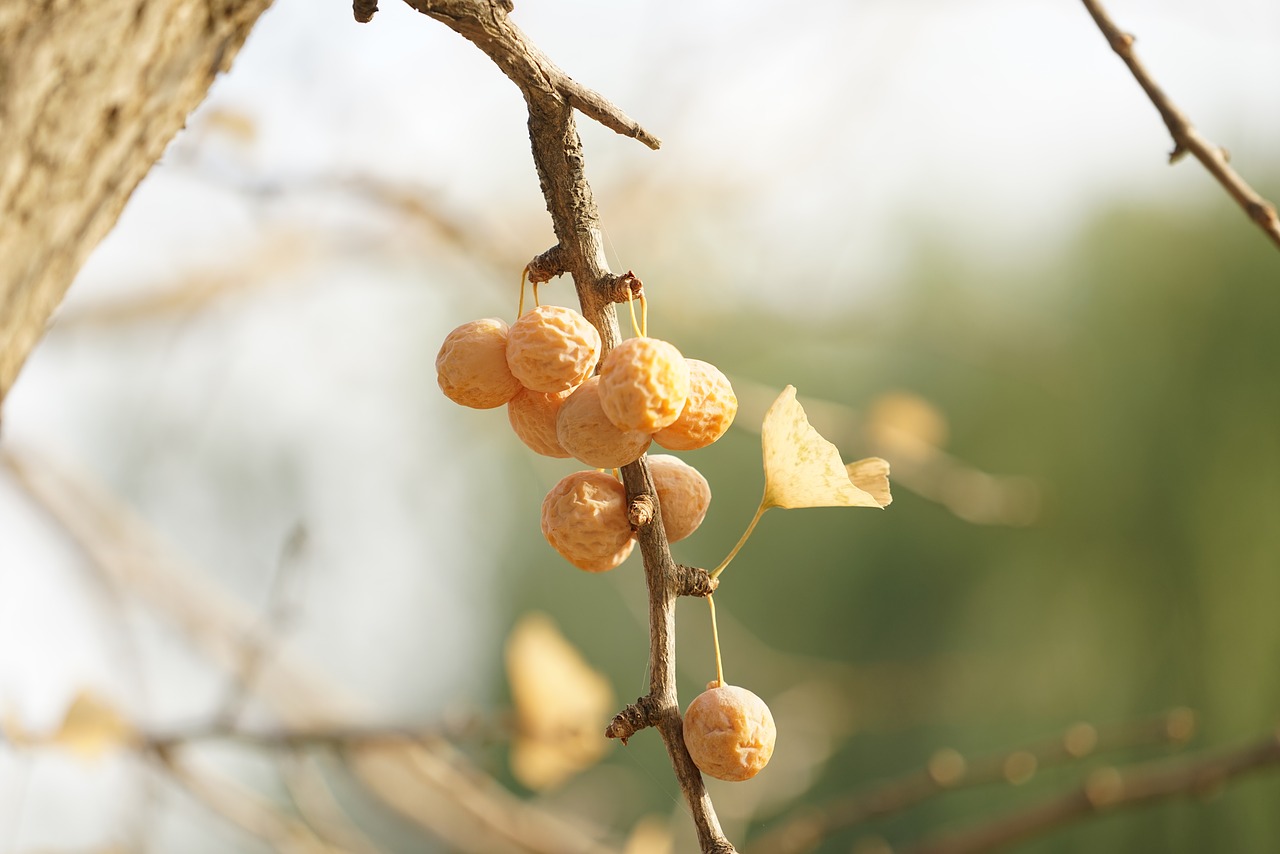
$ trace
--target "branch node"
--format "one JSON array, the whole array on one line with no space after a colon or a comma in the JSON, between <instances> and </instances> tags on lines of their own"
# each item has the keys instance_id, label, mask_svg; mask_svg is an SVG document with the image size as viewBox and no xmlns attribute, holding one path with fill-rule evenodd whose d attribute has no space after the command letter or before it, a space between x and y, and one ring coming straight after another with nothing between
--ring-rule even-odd
<instances>
[{"instance_id":1,"label":"branch node","mask_svg":"<svg viewBox=\"0 0 1280 854\"><path fill-rule=\"evenodd\" d=\"M718 588L719 580L711 577L706 569L677 564L674 580L677 595L704 598L711 595Z\"/></svg>"},{"instance_id":2,"label":"branch node","mask_svg":"<svg viewBox=\"0 0 1280 854\"><path fill-rule=\"evenodd\" d=\"M606 303L626 303L643 295L643 282L629 270L621 275L606 274L599 279L597 286L597 291Z\"/></svg>"},{"instance_id":3,"label":"branch node","mask_svg":"<svg viewBox=\"0 0 1280 854\"><path fill-rule=\"evenodd\" d=\"M655 513L653 498L645 493L636 497L628 505L628 521L634 530L649 524L653 520Z\"/></svg>"},{"instance_id":4,"label":"branch node","mask_svg":"<svg viewBox=\"0 0 1280 854\"><path fill-rule=\"evenodd\" d=\"M605 737L610 738L618 738L625 746L629 738L641 730L656 725L656 713L655 702L651 694L639 698L616 715L605 731Z\"/></svg>"},{"instance_id":5,"label":"branch node","mask_svg":"<svg viewBox=\"0 0 1280 854\"><path fill-rule=\"evenodd\" d=\"M372 19L378 10L377 0L353 0L353 13L356 21L360 23L369 23Z\"/></svg>"},{"instance_id":6,"label":"branch node","mask_svg":"<svg viewBox=\"0 0 1280 854\"><path fill-rule=\"evenodd\" d=\"M565 273L566 269L563 258L564 253L561 245L557 244L534 258L527 266L528 278L530 283L536 285L543 284Z\"/></svg>"}]
</instances>

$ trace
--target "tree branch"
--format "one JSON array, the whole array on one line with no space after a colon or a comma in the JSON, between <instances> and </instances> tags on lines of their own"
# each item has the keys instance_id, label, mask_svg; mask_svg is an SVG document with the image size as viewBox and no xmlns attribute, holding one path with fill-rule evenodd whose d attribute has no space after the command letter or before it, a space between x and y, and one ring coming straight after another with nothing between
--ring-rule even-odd
<instances>
[{"instance_id":1,"label":"tree branch","mask_svg":"<svg viewBox=\"0 0 1280 854\"><path fill-rule=\"evenodd\" d=\"M1160 114L1174 142L1174 148L1170 155L1170 163L1175 162L1188 152L1200 161L1245 212L1268 236L1276 246L1280 248L1280 221L1275 206L1255 191L1230 165L1226 151L1202 136L1182 111L1175 106L1150 75L1133 50L1134 36L1119 29L1097 0L1082 0L1085 7L1113 49L1124 62Z\"/></svg>"},{"instance_id":2,"label":"tree branch","mask_svg":"<svg viewBox=\"0 0 1280 854\"><path fill-rule=\"evenodd\" d=\"M485 52L525 95L532 114L535 101L568 105L617 133L638 140L653 150L659 149L661 142L604 97L573 80L546 57L506 15L513 8L509 0L404 0L412 8L447 25Z\"/></svg>"},{"instance_id":3,"label":"tree branch","mask_svg":"<svg viewBox=\"0 0 1280 854\"><path fill-rule=\"evenodd\" d=\"M571 274L583 314L601 333L603 358L621 339L614 303L623 287L629 292L634 275L616 276L608 269L596 205L584 172L584 157L573 114L576 109L620 133L635 138L656 149L660 142L602 97L583 89L549 61L506 16L511 6L502 0L405 0L411 7L446 24L485 52L522 91L528 107L528 126L534 160L558 245L530 263L540 278L554 271ZM645 457L621 469L630 508L644 503L653 509L638 516L636 533L642 555L649 598L650 648L649 655L650 693L637 704L646 710L636 721L659 730L692 815L702 851L726 854L735 850L724 836L701 776L684 745L675 674L675 602L682 589L662 523L656 492Z\"/></svg>"},{"instance_id":4,"label":"tree branch","mask_svg":"<svg viewBox=\"0 0 1280 854\"><path fill-rule=\"evenodd\" d=\"M970 829L938 837L910 850L915 854L972 854L994 850L1047 832L1076 820L1126 807L1132 807L1175 798L1211 794L1236 778L1280 764L1280 735L1279 731L1271 733L1252 744L1233 750L1208 753L1194 759L1148 763L1124 770L1110 767L1095 770L1078 789Z\"/></svg>"},{"instance_id":5,"label":"tree branch","mask_svg":"<svg viewBox=\"0 0 1280 854\"><path fill-rule=\"evenodd\" d=\"M835 832L903 811L945 792L1004 782L1023 783L1040 768L1076 761L1105 752L1156 743L1184 743L1194 733L1195 715L1184 707L1148 720L1120 724L1101 731L1085 722L1071 726L1060 736L1022 747L967 759L954 750L937 751L924 768L881 783L868 790L838 797L814 808L802 809L751 843L753 854L801 854L811 850Z\"/></svg>"}]
</instances>

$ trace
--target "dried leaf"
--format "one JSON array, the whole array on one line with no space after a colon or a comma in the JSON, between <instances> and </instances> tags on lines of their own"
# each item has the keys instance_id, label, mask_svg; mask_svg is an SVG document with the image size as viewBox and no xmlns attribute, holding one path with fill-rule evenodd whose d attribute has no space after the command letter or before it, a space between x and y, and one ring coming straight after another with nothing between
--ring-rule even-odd
<instances>
[{"instance_id":1,"label":"dried leaf","mask_svg":"<svg viewBox=\"0 0 1280 854\"><path fill-rule=\"evenodd\" d=\"M130 745L136 740L136 733L132 727L118 712L115 708L90 692L82 690L72 701L59 728L50 739L50 743L63 748L87 761L96 759L109 750Z\"/></svg>"},{"instance_id":2,"label":"dried leaf","mask_svg":"<svg viewBox=\"0 0 1280 854\"><path fill-rule=\"evenodd\" d=\"M849 463L845 467L851 482L857 487L871 495L877 502L880 507L887 507L892 501L889 480L890 468L888 462L878 457L872 457Z\"/></svg>"},{"instance_id":3,"label":"dried leaf","mask_svg":"<svg viewBox=\"0 0 1280 854\"><path fill-rule=\"evenodd\" d=\"M883 507L887 502L856 485L841 459L837 447L822 437L809 423L803 408L796 399L796 389L788 385L766 413L762 430L762 439L766 485L763 507L795 508L828 506ZM887 481L883 493L887 499Z\"/></svg>"},{"instance_id":4,"label":"dried leaf","mask_svg":"<svg viewBox=\"0 0 1280 854\"><path fill-rule=\"evenodd\" d=\"M547 614L530 613L520 619L506 643L506 665L516 714L517 732L511 755L512 773L525 786L537 790L555 787L600 759L608 744L602 729L616 706L613 692L607 680L584 660L578 650L565 639Z\"/></svg>"}]
</instances>

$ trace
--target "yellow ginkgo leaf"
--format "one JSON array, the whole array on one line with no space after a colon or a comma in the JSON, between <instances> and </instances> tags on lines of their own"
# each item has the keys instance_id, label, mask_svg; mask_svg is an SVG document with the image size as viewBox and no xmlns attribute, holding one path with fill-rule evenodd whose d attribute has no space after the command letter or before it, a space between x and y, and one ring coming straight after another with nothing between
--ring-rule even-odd
<instances>
[{"instance_id":1,"label":"yellow ginkgo leaf","mask_svg":"<svg viewBox=\"0 0 1280 854\"><path fill-rule=\"evenodd\" d=\"M762 440L766 486L762 507L798 508L832 506L861 507L884 507L888 502L887 479L882 490L883 500L855 483L836 446L821 436L810 424L803 408L796 399L795 387L788 385L766 413L762 430ZM860 461L860 476L869 461Z\"/></svg>"},{"instance_id":2,"label":"yellow ginkgo leaf","mask_svg":"<svg viewBox=\"0 0 1280 854\"><path fill-rule=\"evenodd\" d=\"M108 750L130 745L136 740L136 732L114 707L89 691L81 691L72 701L59 728L50 739L50 743L63 748L85 760L95 760Z\"/></svg>"},{"instance_id":3,"label":"yellow ginkgo leaf","mask_svg":"<svg viewBox=\"0 0 1280 854\"><path fill-rule=\"evenodd\" d=\"M522 617L507 640L505 654L507 671L515 710L517 731L511 754L512 774L525 786L537 790L554 787L601 759L608 743L601 733L616 704L609 681L591 667L573 645L566 640L549 616L533 612Z\"/></svg>"},{"instance_id":4,"label":"yellow ginkgo leaf","mask_svg":"<svg viewBox=\"0 0 1280 854\"><path fill-rule=\"evenodd\" d=\"M889 480L890 469L887 461L877 457L871 457L846 464L845 468L852 483L857 487L872 496L880 507L887 507L892 501Z\"/></svg>"}]
</instances>

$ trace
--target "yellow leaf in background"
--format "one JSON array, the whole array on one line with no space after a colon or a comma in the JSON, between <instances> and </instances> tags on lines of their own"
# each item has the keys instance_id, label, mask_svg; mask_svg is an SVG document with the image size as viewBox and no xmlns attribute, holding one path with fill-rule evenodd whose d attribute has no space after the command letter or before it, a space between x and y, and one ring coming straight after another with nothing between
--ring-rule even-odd
<instances>
[{"instance_id":1,"label":"yellow leaf in background","mask_svg":"<svg viewBox=\"0 0 1280 854\"><path fill-rule=\"evenodd\" d=\"M670 819L661 815L651 814L641 818L633 828L626 842L623 854L673 854L675 846Z\"/></svg>"},{"instance_id":2,"label":"yellow leaf in background","mask_svg":"<svg viewBox=\"0 0 1280 854\"><path fill-rule=\"evenodd\" d=\"M889 454L900 461L904 458L914 461L924 461L934 457L947 442L949 427L946 417L934 404L919 395L905 391L895 391L881 395L870 404L866 419L866 435L874 450Z\"/></svg>"},{"instance_id":3,"label":"yellow leaf in background","mask_svg":"<svg viewBox=\"0 0 1280 854\"><path fill-rule=\"evenodd\" d=\"M608 681L588 664L547 615L532 612L521 618L508 638L505 651L506 665L516 716L516 735L511 754L512 774L529 789L540 790L555 787L599 760L609 744L602 731L615 710L615 699Z\"/></svg>"},{"instance_id":4,"label":"yellow leaf in background","mask_svg":"<svg viewBox=\"0 0 1280 854\"><path fill-rule=\"evenodd\" d=\"M17 712L11 708L6 708L0 716L0 736L10 744L19 747L24 747L30 745L34 740L31 734L27 732Z\"/></svg>"},{"instance_id":5,"label":"yellow leaf in background","mask_svg":"<svg viewBox=\"0 0 1280 854\"><path fill-rule=\"evenodd\" d=\"M809 423L805 411L796 399L795 387L788 385L766 413L762 429L762 439L766 485L763 507L797 508L830 506L883 507L887 502L887 480L882 491L886 500L882 500L855 484L841 459L837 447L822 437ZM868 460L857 464L864 467Z\"/></svg>"},{"instance_id":6,"label":"yellow leaf in background","mask_svg":"<svg viewBox=\"0 0 1280 854\"><path fill-rule=\"evenodd\" d=\"M845 468L852 483L857 487L872 496L880 507L887 507L892 501L889 480L890 467L887 461L877 457L871 457L847 464Z\"/></svg>"},{"instance_id":7,"label":"yellow leaf in background","mask_svg":"<svg viewBox=\"0 0 1280 854\"><path fill-rule=\"evenodd\" d=\"M130 746L136 739L136 733L127 721L111 706L88 691L81 691L72 701L59 728L50 739L50 743L63 748L85 760L95 760L110 749Z\"/></svg>"}]
</instances>

